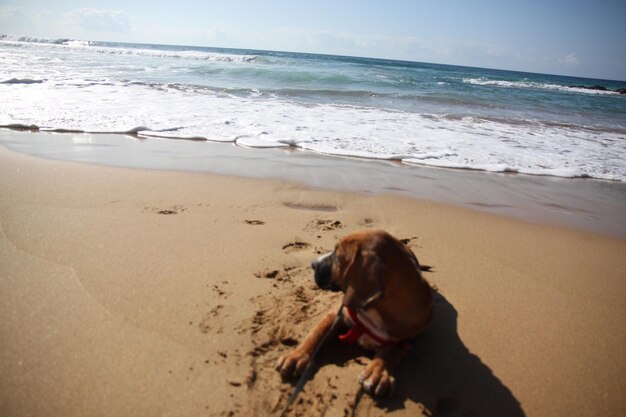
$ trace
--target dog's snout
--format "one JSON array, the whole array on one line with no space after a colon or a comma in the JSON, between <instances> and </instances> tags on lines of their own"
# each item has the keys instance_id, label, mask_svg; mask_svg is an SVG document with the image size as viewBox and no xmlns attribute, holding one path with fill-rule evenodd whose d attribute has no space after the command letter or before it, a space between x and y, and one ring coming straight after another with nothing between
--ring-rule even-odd
<instances>
[{"instance_id":1,"label":"dog's snout","mask_svg":"<svg viewBox=\"0 0 626 417\"><path fill-rule=\"evenodd\" d=\"M317 270L322 265L326 262L329 262L329 258L331 257L333 253L329 252L319 257L313 261L312 260L311 267L315 270Z\"/></svg>"},{"instance_id":2,"label":"dog's snout","mask_svg":"<svg viewBox=\"0 0 626 417\"><path fill-rule=\"evenodd\" d=\"M314 277L315 281L319 288L326 289L330 289L332 286L332 275L331 271L332 267L332 258L333 252L330 252L315 259L311 264L314 271Z\"/></svg>"},{"instance_id":3,"label":"dog's snout","mask_svg":"<svg viewBox=\"0 0 626 417\"><path fill-rule=\"evenodd\" d=\"M319 261L317 259L313 261L312 260L311 267L313 270L317 270L317 269L319 265Z\"/></svg>"}]
</instances>

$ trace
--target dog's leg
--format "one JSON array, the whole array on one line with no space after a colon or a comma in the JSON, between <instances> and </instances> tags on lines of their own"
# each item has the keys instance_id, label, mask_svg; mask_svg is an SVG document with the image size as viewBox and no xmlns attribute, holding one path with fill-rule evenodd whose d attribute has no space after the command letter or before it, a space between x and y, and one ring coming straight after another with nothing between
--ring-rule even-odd
<instances>
[{"instance_id":1,"label":"dog's leg","mask_svg":"<svg viewBox=\"0 0 626 417\"><path fill-rule=\"evenodd\" d=\"M329 331L337 314L338 306L329 311L324 317L309 333L302 342L296 348L280 357L276 366L276 368L281 374L283 378L295 377L301 374L311 359L311 356L328 331Z\"/></svg>"},{"instance_id":2,"label":"dog's leg","mask_svg":"<svg viewBox=\"0 0 626 417\"><path fill-rule=\"evenodd\" d=\"M388 394L393 390L395 383L394 372L404 357L408 354L410 347L398 346L384 346L378 349L375 356L361 375L359 379L365 392L373 396L384 396Z\"/></svg>"}]
</instances>

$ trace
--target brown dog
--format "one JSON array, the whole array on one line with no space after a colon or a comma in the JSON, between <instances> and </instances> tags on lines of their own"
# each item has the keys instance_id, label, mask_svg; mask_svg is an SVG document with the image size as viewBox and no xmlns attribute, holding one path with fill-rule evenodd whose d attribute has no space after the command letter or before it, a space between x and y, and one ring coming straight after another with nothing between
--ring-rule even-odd
<instances>
[{"instance_id":1,"label":"brown dog","mask_svg":"<svg viewBox=\"0 0 626 417\"><path fill-rule=\"evenodd\" d=\"M350 330L339 338L348 343L356 342L363 347L377 351L359 379L364 389L369 394L378 396L387 394L393 387L395 381L392 373L411 347L407 341L421 333L431 321L433 306L433 296L431 286L422 278L422 268L412 251L401 242L386 232L379 230L367 230L351 234L340 241L333 252L322 256L312 263L316 284L323 289L344 292L342 321ZM284 378L299 375L304 370L317 346L330 328L337 314L338 305L322 319L296 348L279 359L277 369Z\"/></svg>"}]
</instances>

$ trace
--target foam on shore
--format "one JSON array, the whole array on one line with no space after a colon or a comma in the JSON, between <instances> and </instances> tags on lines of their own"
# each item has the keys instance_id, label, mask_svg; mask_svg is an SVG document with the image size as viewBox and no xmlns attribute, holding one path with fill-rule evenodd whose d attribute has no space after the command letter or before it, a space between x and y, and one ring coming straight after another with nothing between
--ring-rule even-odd
<instances>
[{"instance_id":1,"label":"foam on shore","mask_svg":"<svg viewBox=\"0 0 626 417\"><path fill-rule=\"evenodd\" d=\"M167 46L132 45L52 40L48 43L18 42L0 41L0 127L22 126L45 131L101 133L133 133L143 136L239 143L244 146L266 148L290 146L331 155L388 160L439 167L552 176L570 178L585 177L626 182L626 128L623 123L624 96L589 94L586 90L540 81L511 81L480 77L474 79L451 74L448 68L431 69L432 77L421 74L425 70L387 63L335 59L263 52L255 54Z\"/></svg>"}]
</instances>

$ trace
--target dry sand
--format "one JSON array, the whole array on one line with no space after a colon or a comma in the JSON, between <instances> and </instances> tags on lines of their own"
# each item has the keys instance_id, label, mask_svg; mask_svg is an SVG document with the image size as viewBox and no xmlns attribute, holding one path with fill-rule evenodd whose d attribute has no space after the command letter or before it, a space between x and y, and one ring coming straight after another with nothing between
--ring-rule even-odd
<instances>
[{"instance_id":1,"label":"dry sand","mask_svg":"<svg viewBox=\"0 0 626 417\"><path fill-rule=\"evenodd\" d=\"M399 416L623 416L626 405L626 325L626 241L554 227L530 224L483 213L401 197L326 192L278 181L245 179L197 173L145 171L38 159L0 149L0 416L278 416L294 385L282 382L272 366L279 355L301 338L338 296L314 289L308 264L317 254L331 249L338 238L352 231L369 227L382 228L407 241L422 262L435 266L426 278L439 289L434 324L419 340L398 374L398 387L392 398L376 403L368 397L356 398L358 375L369 354L332 343L321 355L321 366L289 415L364 416L394 415Z\"/></svg>"}]
</instances>

